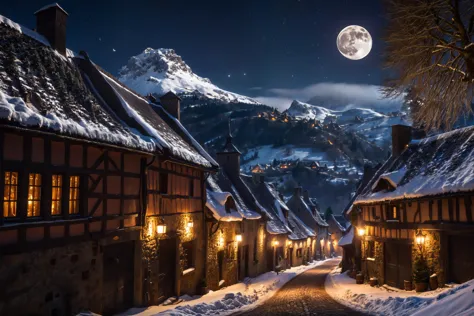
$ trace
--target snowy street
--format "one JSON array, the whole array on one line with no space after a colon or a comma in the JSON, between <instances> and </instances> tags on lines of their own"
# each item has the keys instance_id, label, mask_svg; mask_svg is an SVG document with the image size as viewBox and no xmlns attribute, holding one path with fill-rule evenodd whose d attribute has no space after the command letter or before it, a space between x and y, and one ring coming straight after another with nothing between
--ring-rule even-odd
<instances>
[{"instance_id":1,"label":"snowy street","mask_svg":"<svg viewBox=\"0 0 474 316\"><path fill-rule=\"evenodd\" d=\"M185 295L179 298L184 301L176 305L162 306L153 306L146 308L133 308L120 315L125 316L137 315L141 316L168 315L177 315L181 316L190 315L244 315L267 314L275 315L277 308L280 314L309 315L361 315L340 304L328 296L324 290L324 284L326 276L338 264L340 259L330 259L323 261L315 261L306 266L300 266L285 270L278 274L272 271L233 285L218 291L212 292L206 295L192 297Z\"/></svg>"},{"instance_id":2,"label":"snowy street","mask_svg":"<svg viewBox=\"0 0 474 316\"><path fill-rule=\"evenodd\" d=\"M237 314L238 315L311 315L364 315L340 304L329 296L325 290L325 281L327 276L334 268L339 263L339 259L327 260L324 264L318 266L303 273L290 281L284 286L270 299L262 305L245 313Z\"/></svg>"}]
</instances>

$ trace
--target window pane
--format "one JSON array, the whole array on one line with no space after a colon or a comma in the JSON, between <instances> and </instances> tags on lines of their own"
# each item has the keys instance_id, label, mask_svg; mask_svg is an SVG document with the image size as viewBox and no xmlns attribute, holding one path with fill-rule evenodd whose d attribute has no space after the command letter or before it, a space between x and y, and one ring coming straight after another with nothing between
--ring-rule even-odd
<instances>
[{"instance_id":1,"label":"window pane","mask_svg":"<svg viewBox=\"0 0 474 316\"><path fill-rule=\"evenodd\" d=\"M8 171L4 173L4 185L5 183L4 190L4 209L3 213L4 217L16 217L16 210L17 188L17 184L18 174L19 173L15 172Z\"/></svg>"},{"instance_id":2,"label":"window pane","mask_svg":"<svg viewBox=\"0 0 474 316\"><path fill-rule=\"evenodd\" d=\"M28 200L27 209L27 217L36 216L40 216L40 210L41 188L41 174L29 174Z\"/></svg>"},{"instance_id":3,"label":"window pane","mask_svg":"<svg viewBox=\"0 0 474 316\"><path fill-rule=\"evenodd\" d=\"M69 198L69 214L78 214L79 212L79 201L78 203L79 197L79 182L80 184L79 176L71 176L69 180L70 187Z\"/></svg>"}]
</instances>

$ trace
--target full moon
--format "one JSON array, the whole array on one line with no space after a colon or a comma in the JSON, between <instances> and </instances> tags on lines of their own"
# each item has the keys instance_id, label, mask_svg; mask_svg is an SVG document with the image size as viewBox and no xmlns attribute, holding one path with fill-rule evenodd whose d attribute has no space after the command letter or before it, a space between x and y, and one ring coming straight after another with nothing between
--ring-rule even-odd
<instances>
[{"instance_id":1,"label":"full moon","mask_svg":"<svg viewBox=\"0 0 474 316\"><path fill-rule=\"evenodd\" d=\"M365 57L370 53L372 46L372 38L369 32L364 28L360 26L352 25L344 28L339 34L337 38L337 45L338 49L342 55L349 59L354 60L359 60Z\"/></svg>"}]
</instances>

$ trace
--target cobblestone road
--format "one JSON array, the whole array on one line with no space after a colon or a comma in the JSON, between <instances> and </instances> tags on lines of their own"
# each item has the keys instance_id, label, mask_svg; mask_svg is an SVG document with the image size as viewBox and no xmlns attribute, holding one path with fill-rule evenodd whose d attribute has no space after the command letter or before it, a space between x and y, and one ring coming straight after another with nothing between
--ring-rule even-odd
<instances>
[{"instance_id":1,"label":"cobblestone road","mask_svg":"<svg viewBox=\"0 0 474 316\"><path fill-rule=\"evenodd\" d=\"M339 259L334 259L301 274L290 281L286 284L271 298L262 305L252 310L245 313L237 314L246 316L255 315L261 316L268 315L348 315L353 316L362 314L336 302L325 291L324 286L326 275L339 263Z\"/></svg>"}]
</instances>

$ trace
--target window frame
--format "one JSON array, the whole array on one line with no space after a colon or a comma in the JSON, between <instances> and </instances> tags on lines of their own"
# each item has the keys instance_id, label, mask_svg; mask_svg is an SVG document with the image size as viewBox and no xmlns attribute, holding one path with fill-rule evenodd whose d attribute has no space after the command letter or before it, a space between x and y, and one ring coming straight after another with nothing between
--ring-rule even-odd
<instances>
[{"instance_id":1,"label":"window frame","mask_svg":"<svg viewBox=\"0 0 474 316\"><path fill-rule=\"evenodd\" d=\"M18 209L20 185L19 181L20 179L20 174L17 170L13 170L9 169L10 170L3 170L3 185L4 197L2 202L3 210L2 216L3 218L8 220L13 219L18 219L19 217ZM10 203L14 203L15 205L15 215L13 216L5 216L5 206L7 202L10 207ZM16 174L16 183L13 185L16 187L15 198L14 200L10 199L12 186L11 182L13 172L14 173ZM8 186L9 188L9 199L5 201L5 191ZM7 184L6 181L6 173L10 173L9 182L11 183Z\"/></svg>"},{"instance_id":2,"label":"window frame","mask_svg":"<svg viewBox=\"0 0 474 316\"><path fill-rule=\"evenodd\" d=\"M24 185L26 185L27 190L26 213L26 218L37 218L41 217L42 213L41 207L42 197L43 175L38 172L28 172L28 183ZM35 204L37 205L37 215L34 214ZM32 174L34 176L33 183L30 183ZM30 204L32 206L31 215L30 215ZM33 191L30 198L30 192L33 188ZM37 184L37 180L39 177L39 184Z\"/></svg>"},{"instance_id":3,"label":"window frame","mask_svg":"<svg viewBox=\"0 0 474 316\"><path fill-rule=\"evenodd\" d=\"M67 203L68 207L67 212L67 216L80 216L81 214L81 207L80 203L81 199L81 182L82 184L81 176L79 175L73 174L75 175L69 175L68 180L68 196ZM71 184L71 180L76 177L77 177L78 180L77 187L72 187ZM73 213L71 211L71 201L77 202L73 205L77 208L77 212ZM71 199L71 194L72 190L70 189L74 189L77 190L77 196L73 199Z\"/></svg>"},{"instance_id":4,"label":"window frame","mask_svg":"<svg viewBox=\"0 0 474 316\"><path fill-rule=\"evenodd\" d=\"M67 178L63 175L65 174L58 173L53 173L55 174L51 174L51 204L49 212L51 216L55 218L58 217L64 216L64 207L63 207L65 191L64 188L64 179ZM59 206L59 210L60 210L58 214L53 214L53 206L54 202L57 202ZM61 181L62 182L58 185L53 185L54 181L53 179L55 176L60 177ZM59 189L59 193L58 198L54 199L54 197L53 197L55 189Z\"/></svg>"},{"instance_id":5,"label":"window frame","mask_svg":"<svg viewBox=\"0 0 474 316\"><path fill-rule=\"evenodd\" d=\"M185 264L183 268L183 270L187 270L193 268L195 268L196 264L195 251L196 249L195 244L195 240L190 240L192 241L182 242L182 246L184 254L185 260L186 258Z\"/></svg>"}]
</instances>

